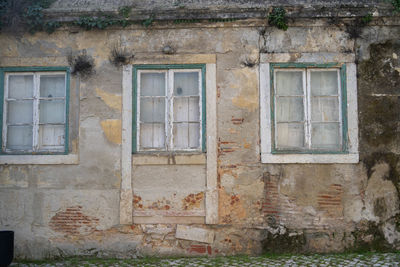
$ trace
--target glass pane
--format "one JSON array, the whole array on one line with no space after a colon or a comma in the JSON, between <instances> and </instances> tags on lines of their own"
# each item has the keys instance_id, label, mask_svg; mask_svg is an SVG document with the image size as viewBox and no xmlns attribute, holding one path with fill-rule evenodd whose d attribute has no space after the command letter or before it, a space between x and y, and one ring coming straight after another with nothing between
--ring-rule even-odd
<instances>
[{"instance_id":1,"label":"glass pane","mask_svg":"<svg viewBox=\"0 0 400 267\"><path fill-rule=\"evenodd\" d=\"M164 123L165 121L165 98L153 98L149 97L151 98L141 98L140 109L140 121L143 122L160 122Z\"/></svg>"},{"instance_id":2,"label":"glass pane","mask_svg":"<svg viewBox=\"0 0 400 267\"><path fill-rule=\"evenodd\" d=\"M337 95L338 93L338 72L336 71L311 71L311 78L310 76L311 84L311 94L314 95Z\"/></svg>"},{"instance_id":3,"label":"glass pane","mask_svg":"<svg viewBox=\"0 0 400 267\"><path fill-rule=\"evenodd\" d=\"M311 105L312 113L312 121L324 122L333 121L339 121L339 102L337 97L313 97L312 100L312 107Z\"/></svg>"},{"instance_id":4,"label":"glass pane","mask_svg":"<svg viewBox=\"0 0 400 267\"><path fill-rule=\"evenodd\" d=\"M164 148L165 146L165 125L163 124L153 124L153 147L156 148Z\"/></svg>"},{"instance_id":5,"label":"glass pane","mask_svg":"<svg viewBox=\"0 0 400 267\"><path fill-rule=\"evenodd\" d=\"M48 98L55 97L64 97L65 95L65 76L63 75L41 75L40 78L40 97L44 97Z\"/></svg>"},{"instance_id":6,"label":"glass pane","mask_svg":"<svg viewBox=\"0 0 400 267\"><path fill-rule=\"evenodd\" d=\"M277 125L276 138L277 142L276 147L279 149L302 148L304 147L304 124L302 123L278 123Z\"/></svg>"},{"instance_id":7,"label":"glass pane","mask_svg":"<svg viewBox=\"0 0 400 267\"><path fill-rule=\"evenodd\" d=\"M200 97L190 97L189 100L189 121L200 121L200 110L199 103Z\"/></svg>"},{"instance_id":8,"label":"glass pane","mask_svg":"<svg viewBox=\"0 0 400 267\"><path fill-rule=\"evenodd\" d=\"M185 97L180 97L178 98L174 98L174 103L173 101L174 109L174 121L182 121L187 122L189 117L189 98Z\"/></svg>"},{"instance_id":9,"label":"glass pane","mask_svg":"<svg viewBox=\"0 0 400 267\"><path fill-rule=\"evenodd\" d=\"M279 95L303 95L303 72L301 71L277 71L276 74L276 94Z\"/></svg>"},{"instance_id":10,"label":"glass pane","mask_svg":"<svg viewBox=\"0 0 400 267\"><path fill-rule=\"evenodd\" d=\"M276 119L278 122L281 121L303 121L304 116L303 97L277 97L276 102Z\"/></svg>"},{"instance_id":11,"label":"glass pane","mask_svg":"<svg viewBox=\"0 0 400 267\"><path fill-rule=\"evenodd\" d=\"M173 142L174 148L179 149L187 149L189 145L189 138L188 124L186 123L174 123L173 128Z\"/></svg>"},{"instance_id":12,"label":"glass pane","mask_svg":"<svg viewBox=\"0 0 400 267\"><path fill-rule=\"evenodd\" d=\"M33 96L33 75L10 75L9 78L9 94L8 92L9 97L7 97L13 99L32 98Z\"/></svg>"},{"instance_id":13,"label":"glass pane","mask_svg":"<svg viewBox=\"0 0 400 267\"><path fill-rule=\"evenodd\" d=\"M174 96L182 96L195 95L199 95L199 73L197 72L175 72L174 75Z\"/></svg>"},{"instance_id":14,"label":"glass pane","mask_svg":"<svg viewBox=\"0 0 400 267\"><path fill-rule=\"evenodd\" d=\"M7 131L7 142L6 147L7 149L18 150L31 150L32 148L32 126L8 126Z\"/></svg>"},{"instance_id":15,"label":"glass pane","mask_svg":"<svg viewBox=\"0 0 400 267\"><path fill-rule=\"evenodd\" d=\"M199 148L200 144L200 123L190 123L189 126L189 147L192 148Z\"/></svg>"},{"instance_id":16,"label":"glass pane","mask_svg":"<svg viewBox=\"0 0 400 267\"><path fill-rule=\"evenodd\" d=\"M140 147L145 148L164 148L165 146L165 124L140 123Z\"/></svg>"},{"instance_id":17,"label":"glass pane","mask_svg":"<svg viewBox=\"0 0 400 267\"><path fill-rule=\"evenodd\" d=\"M63 146L64 144L64 140L65 126L63 125L41 125L39 128L39 147L41 148Z\"/></svg>"},{"instance_id":18,"label":"glass pane","mask_svg":"<svg viewBox=\"0 0 400 267\"><path fill-rule=\"evenodd\" d=\"M326 149L339 150L340 148L340 130L339 123L315 123L313 124L312 125L312 148L317 149Z\"/></svg>"},{"instance_id":19,"label":"glass pane","mask_svg":"<svg viewBox=\"0 0 400 267\"><path fill-rule=\"evenodd\" d=\"M152 124L142 123L140 125L140 147L147 148L151 148L153 144L153 126Z\"/></svg>"},{"instance_id":20,"label":"glass pane","mask_svg":"<svg viewBox=\"0 0 400 267\"><path fill-rule=\"evenodd\" d=\"M143 96L165 96L165 73L141 73L140 95Z\"/></svg>"},{"instance_id":21,"label":"glass pane","mask_svg":"<svg viewBox=\"0 0 400 267\"><path fill-rule=\"evenodd\" d=\"M7 112L7 123L12 124L32 124L33 118L33 101L31 100L27 100L25 101L8 101L7 104L8 107Z\"/></svg>"},{"instance_id":22,"label":"glass pane","mask_svg":"<svg viewBox=\"0 0 400 267\"><path fill-rule=\"evenodd\" d=\"M60 101L48 100L50 101L41 100L39 106L39 122L42 123L64 123L64 119L65 109L64 101Z\"/></svg>"}]
</instances>

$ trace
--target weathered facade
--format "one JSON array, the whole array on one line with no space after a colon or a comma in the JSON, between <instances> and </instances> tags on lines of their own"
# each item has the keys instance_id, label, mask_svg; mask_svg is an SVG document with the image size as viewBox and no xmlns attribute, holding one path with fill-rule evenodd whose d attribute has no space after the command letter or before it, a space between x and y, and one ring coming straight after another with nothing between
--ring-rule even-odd
<instances>
[{"instance_id":1,"label":"weathered facade","mask_svg":"<svg viewBox=\"0 0 400 267\"><path fill-rule=\"evenodd\" d=\"M3 148L0 160L0 230L14 230L16 237L16 256L20 258L37 258L76 255L131 257L137 255L207 255L258 254L264 252L332 252L375 249L396 250L400 248L399 210L400 170L399 130L400 106L400 19L390 2L370 1L333 1L328 4L314 0L290 4L284 1L151 1L145 8L141 1L58 1L45 11L46 19L63 21L63 26L51 34L40 32L34 34L4 30L0 35L0 69L3 79L3 101L6 75L17 72L35 73L73 70L67 56L82 53L93 59L93 72L83 76L78 73L67 76L67 132L65 136L66 153L10 153L4 148L7 137L3 137ZM272 154L271 149L271 96L271 64L299 64L305 68L318 68L329 63L346 66L341 86L347 88L343 95L341 122L346 126L341 136L344 149L337 153L316 153L308 151ZM140 68L156 64L159 71L202 68L202 113L200 122L205 124L201 131L200 150L140 151L141 139L137 132L137 76ZM124 27L114 25L104 29L84 30L72 22L82 15L95 16L99 7L109 15L124 6L131 6L129 20L145 21ZM289 28L285 31L268 24L267 14L276 6L285 7ZM116 44L134 55L119 68L110 63L110 56ZM3 109L3 130L8 117L9 109Z\"/></svg>"}]
</instances>

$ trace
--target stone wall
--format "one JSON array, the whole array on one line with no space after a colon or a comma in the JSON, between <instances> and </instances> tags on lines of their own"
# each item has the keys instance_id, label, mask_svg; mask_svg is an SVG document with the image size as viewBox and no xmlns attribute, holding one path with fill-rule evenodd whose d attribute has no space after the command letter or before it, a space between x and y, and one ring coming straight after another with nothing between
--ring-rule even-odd
<instances>
[{"instance_id":1,"label":"stone wall","mask_svg":"<svg viewBox=\"0 0 400 267\"><path fill-rule=\"evenodd\" d=\"M0 165L0 228L16 230L16 258L37 258L76 255L131 257L137 255L205 255L258 254L264 252L334 252L363 249L398 250L400 245L399 219L399 104L400 62L399 25L377 20L361 30L361 39L350 39L343 26L322 19L312 21L300 20L290 25L287 32L264 26L265 20L257 20L222 23L184 24L162 23L146 28L137 25L122 29L84 31L66 27L51 34L1 33L0 38L0 66L68 66L67 55L85 50L95 61L95 73L86 79L72 75L71 85L70 144L71 154L79 154L79 162L71 165L6 164ZM181 223L161 223L120 225L119 203L121 180L122 69L109 64L110 50L117 41L134 53L135 57L130 63L163 55L160 50L167 44L173 47L178 55L216 54L217 88L218 192L218 224L192 223L188 228ZM300 53L311 52L355 53L357 60L358 101L360 162L356 164L262 164L260 159L259 51ZM204 208L203 197L197 188L203 188L205 176L204 164L180 166L133 167L132 174L134 196L133 203L134 210L144 205L148 208L162 199L162 207L184 209L183 201L191 195L200 208ZM156 194L140 195L154 183ZM196 180L199 184L182 185L184 177ZM178 194L175 200L170 193L175 190Z\"/></svg>"}]
</instances>

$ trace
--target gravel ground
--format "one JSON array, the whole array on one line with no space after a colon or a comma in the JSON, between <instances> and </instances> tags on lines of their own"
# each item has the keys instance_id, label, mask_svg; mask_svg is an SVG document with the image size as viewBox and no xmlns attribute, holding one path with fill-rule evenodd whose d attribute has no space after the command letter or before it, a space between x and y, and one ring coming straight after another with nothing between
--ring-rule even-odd
<instances>
[{"instance_id":1,"label":"gravel ground","mask_svg":"<svg viewBox=\"0 0 400 267\"><path fill-rule=\"evenodd\" d=\"M108 267L146 266L150 267L169 266L192 266L196 267L211 266L239 266L243 267L250 266L316 266L334 266L400 266L400 253L376 253L372 254L355 254L313 255L307 256L303 255L277 256L245 257L247 256L226 257L208 258L204 257L192 258L153 258L131 259L86 259L74 258L54 261L20 262L11 263L11 267L68 267L72 266L85 267L98 267L96 266Z\"/></svg>"}]
</instances>

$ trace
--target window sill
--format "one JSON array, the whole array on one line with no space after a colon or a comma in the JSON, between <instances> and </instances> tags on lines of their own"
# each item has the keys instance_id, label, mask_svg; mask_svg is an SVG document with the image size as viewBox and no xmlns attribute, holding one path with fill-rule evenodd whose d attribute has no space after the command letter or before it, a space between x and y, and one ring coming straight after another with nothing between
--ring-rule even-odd
<instances>
[{"instance_id":1,"label":"window sill","mask_svg":"<svg viewBox=\"0 0 400 267\"><path fill-rule=\"evenodd\" d=\"M27 164L48 165L70 165L79 164L79 156L76 154L71 154L67 155L0 155L0 165L18 165Z\"/></svg>"},{"instance_id":2,"label":"window sill","mask_svg":"<svg viewBox=\"0 0 400 267\"><path fill-rule=\"evenodd\" d=\"M169 154L157 153L155 154L145 153L132 154L132 165L206 165L206 153L191 153Z\"/></svg>"},{"instance_id":3,"label":"window sill","mask_svg":"<svg viewBox=\"0 0 400 267\"><path fill-rule=\"evenodd\" d=\"M261 159L262 163L283 163L281 164L290 163L309 163L330 164L336 164L334 163L343 164L353 164L359 162L359 153L343 154L269 154L265 153L261 155Z\"/></svg>"}]
</instances>

